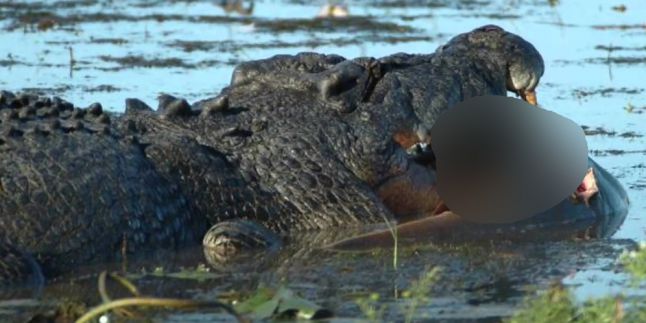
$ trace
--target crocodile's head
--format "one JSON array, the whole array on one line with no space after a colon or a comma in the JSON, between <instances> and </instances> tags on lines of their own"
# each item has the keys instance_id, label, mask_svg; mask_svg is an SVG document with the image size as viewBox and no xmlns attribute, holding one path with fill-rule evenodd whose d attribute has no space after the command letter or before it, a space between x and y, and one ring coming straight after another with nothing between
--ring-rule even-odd
<instances>
[{"instance_id":1,"label":"crocodile's head","mask_svg":"<svg viewBox=\"0 0 646 323\"><path fill-rule=\"evenodd\" d=\"M376 95L387 106L393 106L399 109L412 111L419 123L413 126L408 125L407 131L395 131L394 140L406 149L411 149L416 144L427 144L431 142L430 131L440 114L463 101L472 97L491 95L506 95L507 91L513 92L532 105L537 105L536 88L544 71L543 59L534 46L519 36L492 25L487 25L456 36L435 51L429 65L420 65L428 69L429 76L418 77L413 73L403 72L392 78L384 77L376 87L378 93L389 93L383 97ZM424 84L425 88L420 91L419 84ZM411 102L411 107L401 106ZM421 67L416 72L422 71Z\"/></svg>"},{"instance_id":2,"label":"crocodile's head","mask_svg":"<svg viewBox=\"0 0 646 323\"><path fill-rule=\"evenodd\" d=\"M435 188L435 171L428 164L433 162L433 151L429 150L394 169L405 171L389 173L381 178L375 188L382 201L399 219L429 214L430 228L417 223L410 227L404 226L422 235L434 235L433 231L456 232L464 238L503 233L512 236L521 236L525 232L549 233L559 231L565 234L578 233L583 236L596 237L606 237L612 235L623 222L627 213L628 199L621 185L612 176L593 161L589 161L590 170L571 197L566 197L557 205L539 214L519 216L517 222L502 224L483 224L469 223L463 218L457 229L443 230L447 223L458 223L436 219L446 211L453 217L458 217L444 206ZM453 70L456 75L471 82L466 76L481 76L485 81L473 81L472 88L499 93L505 89L514 92L530 103L536 104L535 89L544 71L544 64L540 54L529 42L496 26L484 26L455 37L435 53L441 60L435 61L436 65L447 63L446 68L438 67L439 77L453 74L443 74L445 69ZM405 95L406 91L391 91L381 100L384 104L379 110L379 120L387 120L386 124L404 124L409 131L394 131L393 139L404 149L416 148L431 141L424 130L432 126L433 118L426 118L419 113L429 109L432 114L447 108L446 104L451 102L451 96L442 96L446 88L434 88L430 89L439 91L438 100L433 99L425 102L444 104L442 108L435 110L426 106L412 106L408 104L412 99ZM400 89L399 84L395 81L387 84L392 88ZM472 91L462 96L489 94ZM380 126L383 131L388 132L388 127ZM461 92L456 88L449 88L456 92Z\"/></svg>"},{"instance_id":3,"label":"crocodile's head","mask_svg":"<svg viewBox=\"0 0 646 323\"><path fill-rule=\"evenodd\" d=\"M437 53L445 53L449 55L466 57L483 62L488 68L505 72L506 89L518 95L523 99L532 104L537 105L535 90L544 71L544 63L541 56L534 46L519 36L506 31L496 25L487 25L457 36L438 49Z\"/></svg>"}]
</instances>

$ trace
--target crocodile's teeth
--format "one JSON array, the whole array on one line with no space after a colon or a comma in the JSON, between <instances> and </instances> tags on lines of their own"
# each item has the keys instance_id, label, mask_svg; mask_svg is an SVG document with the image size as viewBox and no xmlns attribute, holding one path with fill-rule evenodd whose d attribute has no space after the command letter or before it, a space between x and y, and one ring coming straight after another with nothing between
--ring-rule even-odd
<instances>
[{"instance_id":1,"label":"crocodile's teeth","mask_svg":"<svg viewBox=\"0 0 646 323\"><path fill-rule=\"evenodd\" d=\"M407 147L406 152L410 155L415 155L421 152L425 151L425 150L428 146L428 144L423 142L418 142L418 143L411 145L408 149Z\"/></svg>"}]
</instances>

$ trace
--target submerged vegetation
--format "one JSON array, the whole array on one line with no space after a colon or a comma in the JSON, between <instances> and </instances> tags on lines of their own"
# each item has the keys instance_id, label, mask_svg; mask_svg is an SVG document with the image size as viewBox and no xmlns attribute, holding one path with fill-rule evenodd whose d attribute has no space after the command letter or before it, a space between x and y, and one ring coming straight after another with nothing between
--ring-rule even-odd
<instances>
[{"instance_id":1,"label":"submerged vegetation","mask_svg":"<svg viewBox=\"0 0 646 323\"><path fill-rule=\"evenodd\" d=\"M178 299L148 297L142 296L136 286L126 278L119 275L102 273L99 277L99 290L103 303L87 311L77 322L88 322L110 311L115 315L127 318L145 317L142 313L130 309L134 308L152 308L157 307L169 309L182 310L202 308L221 309L236 317L239 321L275 319L288 320L306 320L328 318L334 315L332 311L300 296L286 285L275 288L260 286L254 291L244 296L238 294L234 297L227 296L220 299L206 300ZM646 295L611 295L579 302L569 288L560 283L555 283L548 289L526 297L520 310L504 321L508 323L539 322L604 322L613 323L646 321ZM410 282L408 288L398 293L394 302L383 302L383 296L376 292L368 292L355 299L355 303L365 320L376 322L394 318L408 322L426 316L418 311L433 303L432 288L442 277L442 267L432 267L422 272L418 278ZM624 251L617 260L636 286L646 283L646 243L642 243L636 250ZM197 268L195 276L185 269L178 274L166 273L159 269L151 275L162 277L177 277L181 279L196 279L201 281L215 276L204 277L205 268ZM132 297L111 300L106 290L106 278L113 280L132 294ZM70 303L64 303L56 313L68 317L81 315L82 311L77 309L70 314ZM136 274L130 278L141 278ZM74 307L84 309L81 305Z\"/></svg>"},{"instance_id":2,"label":"submerged vegetation","mask_svg":"<svg viewBox=\"0 0 646 323\"><path fill-rule=\"evenodd\" d=\"M429 303L431 300L430 295L431 287L439 278L441 271L439 267L435 267L423 273L417 281L413 283L411 287L406 291L402 293L402 297L408 301L405 305L405 322L412 322L416 311L419 306Z\"/></svg>"},{"instance_id":3,"label":"submerged vegetation","mask_svg":"<svg viewBox=\"0 0 646 323\"><path fill-rule=\"evenodd\" d=\"M400 313L403 317L405 322L412 322L415 317L416 311L420 306L428 305L432 300L430 296L433 284L440 278L442 268L434 267L423 272L417 280L412 282L409 288L401 293ZM355 301L367 321L376 322L384 321L384 317L389 308L388 304L379 302L381 297L378 293L370 293L369 295L357 298Z\"/></svg>"},{"instance_id":4,"label":"submerged vegetation","mask_svg":"<svg viewBox=\"0 0 646 323\"><path fill-rule=\"evenodd\" d=\"M550 323L555 322L584 322L617 323L624 322L628 323L646 322L646 295L627 296L622 294L587 300L578 305L572 293L560 284L556 284L546 291L541 292L539 296L527 298L523 308L507 320L508 323L540 322ZM632 277L635 286L646 283L646 243L641 243L637 250L626 251L618 258L625 271Z\"/></svg>"},{"instance_id":5,"label":"submerged vegetation","mask_svg":"<svg viewBox=\"0 0 646 323\"><path fill-rule=\"evenodd\" d=\"M641 242L638 246L637 250L625 252L621 255L620 260L623 265L628 273L634 278L636 283L646 280L646 242Z\"/></svg>"},{"instance_id":6,"label":"submerged vegetation","mask_svg":"<svg viewBox=\"0 0 646 323\"><path fill-rule=\"evenodd\" d=\"M65 321L73 319L78 323L92 322L107 315L115 315L124 319L142 319L146 317L145 312L132 309L149 310L155 308L177 310L206 309L222 310L236 318L238 322L246 322L253 320L279 319L284 320L312 320L328 318L334 315L332 311L300 296L292 290L284 286L277 288L261 286L248 296L237 299L226 296L221 300L200 300L151 297L142 295L137 286L125 277L115 273L102 272L98 279L98 292L102 298L102 303L86 311L84 304L66 303L60 304L58 309L48 319ZM377 322L384 320L384 316L388 310L395 310L403 317L405 322L412 322L419 307L427 305L432 301L431 295L431 287L440 277L441 269L437 266L423 272L417 280L413 281L408 289L400 293L401 301L395 305L399 308L392 308L385 303L380 303L380 294L372 293L364 297L358 297L355 301L366 320ZM113 300L109 295L106 285L108 278L117 283L132 296ZM177 275L169 273L167 277L182 277L179 279L203 279L200 274L190 276L187 270L182 270L181 274ZM163 273L160 268L156 273ZM201 268L195 271L202 273Z\"/></svg>"}]
</instances>

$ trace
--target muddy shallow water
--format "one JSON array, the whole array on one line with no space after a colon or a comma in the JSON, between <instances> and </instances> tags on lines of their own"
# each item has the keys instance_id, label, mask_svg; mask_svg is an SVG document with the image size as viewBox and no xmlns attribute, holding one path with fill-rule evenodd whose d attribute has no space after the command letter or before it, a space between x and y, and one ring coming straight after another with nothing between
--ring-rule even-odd
<instances>
[{"instance_id":1,"label":"muddy shallow water","mask_svg":"<svg viewBox=\"0 0 646 323\"><path fill-rule=\"evenodd\" d=\"M624 225L610 242L519 245L501 243L485 246L427 246L400 250L398 271L393 270L391 250L358 254L336 253L305 248L290 248L260 265L225 268L216 264L209 268L217 274L201 281L146 276L136 281L145 293L160 296L175 296L209 299L232 292L243 293L255 290L259 283L271 286L287 285L307 298L328 307L341 317L360 318L364 316L354 300L378 292L387 319L400 319L408 301L400 294L427 269L438 264L444 268L441 281L434 285L431 304L418 307L415 317L422 319L493 319L511 314L525 294L559 279L574 289L579 299L624 291L640 293L629 289L623 274L617 272L615 261L618 252L636 241L646 240L646 99L643 81L646 68L646 4L642 1L503 1L468 1L348 1L351 18L339 20L314 20L324 1L256 1L250 13L246 3L241 10L226 10L214 1L112 1L78 0L0 2L0 85L2 89L60 96L82 107L97 101L115 112L123 111L125 98L139 97L154 107L158 93L165 92L192 101L214 95L229 82L233 66L242 61L305 51L335 53L346 57L387 55L398 52L429 53L454 35L492 22L531 41L545 58L546 72L537 91L540 104L585 126L590 154L625 185L633 205ZM26 316L66 297L97 304L96 273L106 266L95 266L59 279L40 291L14 291L3 296L6 301L0 303L0 315L9 318L17 313ZM164 254L124 265L132 274L162 266L167 272L208 263L197 248L180 253ZM156 314L159 321L230 320L228 316L214 312ZM303 238L314 246L318 236ZM612 9L622 3L627 10ZM112 269L121 269L124 264L113 264ZM322 233L319 239L335 238ZM15 301L28 298L34 301Z\"/></svg>"}]
</instances>

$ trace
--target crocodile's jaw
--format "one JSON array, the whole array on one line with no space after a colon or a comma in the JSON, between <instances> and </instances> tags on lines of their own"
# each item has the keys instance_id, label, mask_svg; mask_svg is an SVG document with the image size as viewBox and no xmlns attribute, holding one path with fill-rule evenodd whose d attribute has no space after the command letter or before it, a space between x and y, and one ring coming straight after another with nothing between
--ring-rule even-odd
<instances>
[{"instance_id":1,"label":"crocodile's jaw","mask_svg":"<svg viewBox=\"0 0 646 323\"><path fill-rule=\"evenodd\" d=\"M346 239L333 244L327 247L339 250L358 250L382 247L393 247L393 234L397 234L398 240L419 243L430 241L466 241L496 239L527 240L545 240L583 238L608 238L618 230L628 213L629 203L626 192L616 179L591 159L589 159L590 168L576 192L552 208L519 222L506 224L480 224L466 221L456 214L445 208L434 190L429 191L436 209L424 218L399 224L394 232L387 230L374 232Z\"/></svg>"},{"instance_id":2,"label":"crocodile's jaw","mask_svg":"<svg viewBox=\"0 0 646 323\"><path fill-rule=\"evenodd\" d=\"M402 173L389 178L378 185L375 190L380 199L389 210L394 213L399 222L425 216L435 209L440 201L436 188L436 181L435 172L428 167L424 166L410 160L407 169Z\"/></svg>"}]
</instances>

